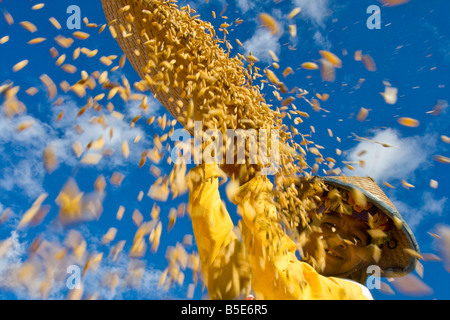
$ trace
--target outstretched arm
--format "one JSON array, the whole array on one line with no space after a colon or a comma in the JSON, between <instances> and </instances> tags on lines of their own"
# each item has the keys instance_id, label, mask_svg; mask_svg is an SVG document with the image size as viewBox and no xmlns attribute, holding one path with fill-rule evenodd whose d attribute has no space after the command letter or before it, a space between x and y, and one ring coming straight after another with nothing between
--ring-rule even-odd
<instances>
[{"instance_id":1,"label":"outstretched arm","mask_svg":"<svg viewBox=\"0 0 450 320\"><path fill-rule=\"evenodd\" d=\"M272 183L264 176L258 176L240 187L233 200L244 220L241 226L242 244L233 231L234 225L219 195L218 186L219 171L217 164L205 164L191 170L191 191L189 201L189 207L205 280L211 299L230 299L249 292L250 277L251 273L251 285L258 299L342 299L367 299L361 285L342 279L325 277L317 273L309 264L299 261L295 255L296 245L285 233L278 221L275 206L272 199Z\"/></svg>"},{"instance_id":2,"label":"outstretched arm","mask_svg":"<svg viewBox=\"0 0 450 320\"><path fill-rule=\"evenodd\" d=\"M342 300L355 299L367 299L362 286L344 279L325 277L317 273L309 264L299 261L295 255L296 247L295 243L286 235L278 221L276 209L272 199L272 183L264 176L258 176L240 188L234 201L239 207L239 212L243 218L242 238L252 269L252 287L256 294L256 299L313 299L317 300L328 299L338 299Z\"/></svg>"},{"instance_id":3,"label":"outstretched arm","mask_svg":"<svg viewBox=\"0 0 450 320\"><path fill-rule=\"evenodd\" d=\"M204 164L198 166L190 171L190 180L189 211L191 216L194 233L198 248L204 279L211 299L232 299L249 293L250 273L249 264L241 243L233 230L234 226L225 206L220 197L218 180L220 175L219 170L216 164Z\"/></svg>"}]
</instances>

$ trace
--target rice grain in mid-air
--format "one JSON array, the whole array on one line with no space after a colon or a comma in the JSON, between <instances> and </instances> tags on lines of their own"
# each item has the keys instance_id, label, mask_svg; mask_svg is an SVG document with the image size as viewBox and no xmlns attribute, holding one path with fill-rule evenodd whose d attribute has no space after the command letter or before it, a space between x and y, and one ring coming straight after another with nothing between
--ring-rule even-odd
<instances>
[{"instance_id":1,"label":"rice grain in mid-air","mask_svg":"<svg viewBox=\"0 0 450 320\"><path fill-rule=\"evenodd\" d=\"M14 71L12 72L17 72L21 70L26 66L28 65L29 61L30 60L23 60L14 65L12 69Z\"/></svg>"},{"instance_id":2,"label":"rice grain in mid-air","mask_svg":"<svg viewBox=\"0 0 450 320\"><path fill-rule=\"evenodd\" d=\"M37 31L37 27L32 23L28 21L23 21L19 23L24 29L32 33L33 33Z\"/></svg>"},{"instance_id":3,"label":"rice grain in mid-air","mask_svg":"<svg viewBox=\"0 0 450 320\"><path fill-rule=\"evenodd\" d=\"M35 38L29 41L28 40L28 44L38 44L43 42L46 41L46 38L42 37L37 37L39 38Z\"/></svg>"},{"instance_id":4,"label":"rice grain in mid-air","mask_svg":"<svg viewBox=\"0 0 450 320\"><path fill-rule=\"evenodd\" d=\"M259 18L263 25L265 27L270 31L272 35L277 34L280 30L280 28L276 20L270 15L266 13L261 13L259 16Z\"/></svg>"},{"instance_id":5,"label":"rice grain in mid-air","mask_svg":"<svg viewBox=\"0 0 450 320\"><path fill-rule=\"evenodd\" d=\"M409 127L418 127L420 124L421 123L417 120L412 118L406 117L401 117L398 119L398 123L404 126Z\"/></svg>"},{"instance_id":6,"label":"rice grain in mid-air","mask_svg":"<svg viewBox=\"0 0 450 320\"><path fill-rule=\"evenodd\" d=\"M294 8L290 13L289 12L288 19L290 19L294 18L297 14L301 12L301 8L299 7Z\"/></svg>"}]
</instances>

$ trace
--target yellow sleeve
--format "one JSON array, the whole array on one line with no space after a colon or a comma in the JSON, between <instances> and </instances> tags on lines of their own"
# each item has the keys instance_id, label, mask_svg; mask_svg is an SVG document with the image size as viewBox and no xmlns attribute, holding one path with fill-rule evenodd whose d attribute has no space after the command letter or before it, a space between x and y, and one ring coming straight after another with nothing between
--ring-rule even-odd
<instances>
[{"instance_id":1,"label":"yellow sleeve","mask_svg":"<svg viewBox=\"0 0 450 320\"><path fill-rule=\"evenodd\" d=\"M294 242L286 235L278 221L276 210L273 200L271 191L273 187L272 183L265 176L258 176L241 187L234 201L238 206L239 212L242 216L244 223L242 234L242 238L248 258L252 267L252 287L258 299L280 300L285 299L310 299L319 300L338 299L342 300L355 299L368 299L363 293L361 285L342 279L325 277L317 273L309 264L299 261L295 255L296 247Z\"/></svg>"},{"instance_id":2,"label":"yellow sleeve","mask_svg":"<svg viewBox=\"0 0 450 320\"><path fill-rule=\"evenodd\" d=\"M220 176L218 166L214 164L204 164L198 166L190 171L190 178L189 211L192 221L194 234L198 249L204 280L208 290L209 298L214 299L232 299L248 294L250 290L249 265L242 245L233 230L234 226L225 206L220 197L218 176Z\"/></svg>"}]
</instances>

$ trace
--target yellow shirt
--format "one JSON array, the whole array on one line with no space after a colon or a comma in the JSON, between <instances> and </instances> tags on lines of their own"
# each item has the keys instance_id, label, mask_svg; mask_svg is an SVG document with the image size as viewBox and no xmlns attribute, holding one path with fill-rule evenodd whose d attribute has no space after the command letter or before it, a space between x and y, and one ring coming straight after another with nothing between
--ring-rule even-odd
<instances>
[{"instance_id":1,"label":"yellow shirt","mask_svg":"<svg viewBox=\"0 0 450 320\"><path fill-rule=\"evenodd\" d=\"M272 183L264 176L258 176L240 187L233 201L237 206L238 213L243 217L240 223L240 239L218 190L220 173L216 164L203 164L191 170L192 182L189 198L189 211L192 219L194 234L198 248L204 279L211 299L232 299L247 295L252 288L256 299L280 300L287 299L312 299L319 300L338 299L342 300L353 299L367 299L367 288L357 283L348 280L320 275L308 264L298 260L295 254L296 248L295 243L285 234L277 220L276 208L271 195Z\"/></svg>"}]
</instances>

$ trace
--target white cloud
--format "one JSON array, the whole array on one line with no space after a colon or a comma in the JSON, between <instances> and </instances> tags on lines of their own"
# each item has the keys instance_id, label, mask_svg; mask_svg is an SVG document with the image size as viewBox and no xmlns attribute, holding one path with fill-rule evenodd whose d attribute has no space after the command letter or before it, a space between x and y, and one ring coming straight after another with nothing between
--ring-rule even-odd
<instances>
[{"instance_id":1,"label":"white cloud","mask_svg":"<svg viewBox=\"0 0 450 320\"><path fill-rule=\"evenodd\" d=\"M45 105L41 108L47 107L48 113L44 116L33 116L29 114L23 114L10 118L0 116L0 183L0 187L3 191L0 206L0 215L4 206L19 207L18 212L27 210L27 206L20 203L12 203L8 198L13 193L19 193L34 201L38 195L44 192L44 182L47 175L42 162L43 150L50 144L55 146L59 164L63 163L70 167L75 167L79 161L72 150L72 144L78 140L85 149L87 144L103 136L105 143L104 147L114 150L112 157L104 157L96 169L111 172L125 165L137 165L143 151L152 146L153 140L146 137L145 127L148 126L145 122L148 116L156 114L160 104L152 97L148 97L149 112L145 114L139 106L142 101L130 101L119 106L125 116L121 119L114 118L106 109L101 113L89 108L82 116L77 116L80 106L67 96L63 105L57 106ZM17 272L29 258L26 248L28 243L20 241L18 233L14 231L6 240L0 239L0 295L11 293L23 299L38 297L40 285L48 270L45 259L40 259L40 262L33 260L33 264L36 268L36 278L27 280L26 286L17 276ZM145 265L142 275L142 287L132 288L121 286L114 292L101 291L108 298L119 298L133 291L137 292L136 296L149 299L160 297L161 292L156 289L161 271ZM79 261L70 257L52 266L53 271L57 273L48 297L52 299L64 299L67 292L65 281L67 264L78 264L82 269L86 261ZM128 271L128 263L132 260L125 254L118 266L106 258L97 273L92 272L85 288L91 292L101 287L105 273L114 270L126 275ZM45 236L51 243L58 242L58 235L54 234L57 224L51 226ZM99 246L98 235L89 235L89 245L94 250L106 249ZM124 140L129 142L130 154L128 159L122 156L121 145ZM27 129L20 132L16 130L17 126L24 121L33 121L33 125ZM140 114L142 116L135 126L131 127L131 119ZM94 120L102 115L106 125L96 124ZM53 121L62 110L65 114L59 122ZM80 135L74 128L75 123L84 129ZM1 254L1 243L8 246L6 253ZM137 144L133 141L139 134L142 138ZM110 128L114 128L112 138L110 136ZM56 191L50 186L48 192ZM6 228L3 224L5 237ZM58 175L57 171L51 174Z\"/></svg>"},{"instance_id":2,"label":"white cloud","mask_svg":"<svg viewBox=\"0 0 450 320\"><path fill-rule=\"evenodd\" d=\"M357 146L349 151L346 159L352 162L357 162L353 165L355 170L344 169L344 174L354 176L370 176L380 185L385 181L390 182L403 179L409 182L413 182L420 178L419 173L426 169L436 147L437 136L431 134L422 136L402 137L398 131L389 128L387 129L374 131L374 136L367 138L372 141L360 141ZM425 218L438 217L443 214L448 199L444 197L440 199L436 198L434 194L427 192L415 194L413 199L405 200L404 188L387 190L387 195L413 231L423 222ZM364 160L365 166L361 167L356 163L361 160ZM390 145L392 147L384 147L382 144ZM415 192L411 188L408 192Z\"/></svg>"},{"instance_id":3,"label":"white cloud","mask_svg":"<svg viewBox=\"0 0 450 320\"><path fill-rule=\"evenodd\" d=\"M324 36L318 29L314 34L313 38L316 44L320 46L321 48L328 49L331 47L331 44L326 36Z\"/></svg>"},{"instance_id":4,"label":"white cloud","mask_svg":"<svg viewBox=\"0 0 450 320\"><path fill-rule=\"evenodd\" d=\"M0 275L7 271L9 265L14 264L21 262L21 256L25 253L25 249L24 245L20 243L19 238L17 231L12 231L7 239L2 240L1 244L6 246L4 248L8 247L9 249L2 254L0 258ZM8 280L3 277L0 277L0 287Z\"/></svg>"},{"instance_id":5,"label":"white cloud","mask_svg":"<svg viewBox=\"0 0 450 320\"><path fill-rule=\"evenodd\" d=\"M15 187L25 193L28 197L32 198L43 192L42 183L45 173L41 159L43 150L49 141L48 138L52 129L39 121L27 115L22 115L9 119L2 117L0 119L0 141L2 156L0 160L0 187L7 191L12 191ZM24 121L34 121L33 126L19 133L15 128Z\"/></svg>"},{"instance_id":6,"label":"white cloud","mask_svg":"<svg viewBox=\"0 0 450 320\"><path fill-rule=\"evenodd\" d=\"M260 60L271 64L272 60L271 56L268 50L272 50L275 54L279 55L281 48L279 41L280 35L272 35L271 32L264 28L259 28L253 35L250 39L246 40L243 44L247 54L251 53L250 52Z\"/></svg>"},{"instance_id":7,"label":"white cloud","mask_svg":"<svg viewBox=\"0 0 450 320\"><path fill-rule=\"evenodd\" d=\"M46 298L54 300L66 299L68 294L67 281L72 274L67 272L69 266L78 266L82 271L89 255L87 251L82 258L69 253L61 260L48 259L54 251L65 247L57 240L58 236L46 234L46 238L35 251L35 256L31 259L27 254L28 245L20 240L18 231L12 231L10 237L0 242L0 287L3 292L7 292L16 296L20 299L39 299L43 298L41 289L42 281L48 278L50 286ZM124 299L131 296L135 299L158 299L172 295L172 291L163 291L157 288L161 272L148 265L142 260L131 259L126 253L122 253L118 260L114 262L105 256L97 268L88 270L81 278L84 298L92 296L101 299ZM112 274L119 275L119 281L116 287L112 290L105 281ZM102 249L97 246L92 246L94 235L83 238L88 242L90 253L96 252L96 249ZM130 270L140 270L131 274ZM28 274L23 274L25 269Z\"/></svg>"},{"instance_id":8,"label":"white cloud","mask_svg":"<svg viewBox=\"0 0 450 320\"><path fill-rule=\"evenodd\" d=\"M132 260L123 253L119 262L112 263L105 258L98 269L94 271L89 271L86 275L83 282L85 293L97 294L99 299L124 299L128 296L135 296L135 299L161 299L164 293L158 287L158 283L162 272L147 265L141 260ZM113 290L104 283L108 276L116 274L120 276L119 284ZM130 269L135 271L134 276L130 275Z\"/></svg>"},{"instance_id":9,"label":"white cloud","mask_svg":"<svg viewBox=\"0 0 450 320\"><path fill-rule=\"evenodd\" d=\"M447 202L448 198L444 197L440 199L436 199L431 192L424 192L421 198L419 206L415 206L408 203L404 201L398 199L392 194L389 195L390 200L391 200L396 208L404 218L408 225L413 231L417 229L423 220L433 217L441 217L445 209Z\"/></svg>"},{"instance_id":10,"label":"white cloud","mask_svg":"<svg viewBox=\"0 0 450 320\"><path fill-rule=\"evenodd\" d=\"M45 171L42 166L42 162L38 158L34 157L32 158L18 161L13 167L8 167L2 168L2 177L0 180L0 186L6 191L11 191L17 188L25 193L26 196L33 198L44 192L42 184L45 175Z\"/></svg>"},{"instance_id":11,"label":"white cloud","mask_svg":"<svg viewBox=\"0 0 450 320\"><path fill-rule=\"evenodd\" d=\"M72 150L72 146L75 141L79 141L84 149L91 142L96 141L102 136L105 142L104 148L109 148L115 152L111 157L104 157L96 168L100 169L115 168L128 163L138 164L143 150L147 148L150 143L146 137L144 129L146 118L141 108L139 108L140 101L132 101L126 104L123 119L118 119L110 115L108 111L104 112L105 126L93 122L94 117L99 117L100 113L89 109L82 116L77 116L79 108L74 101L67 100L64 105L51 107L50 119L55 119L60 112L64 110L64 117L58 122L48 124L35 117L25 114L10 118L0 117L0 151L2 155L0 162L0 188L8 192L19 191L32 200L44 191L43 184L46 174L42 159L44 149L51 144L55 147L58 162L74 167L79 161ZM121 145L126 139L130 148L130 155L127 160L122 156ZM16 130L17 126L24 121L34 121L33 125L27 129L20 132ZM152 108L147 115L152 114L157 110L159 104L151 97L148 102ZM133 129L131 126L131 119L140 113L143 117ZM80 135L74 128L75 123L84 129ZM138 144L134 140L138 135L142 137ZM111 139L110 132L114 133Z\"/></svg>"},{"instance_id":12,"label":"white cloud","mask_svg":"<svg viewBox=\"0 0 450 320\"><path fill-rule=\"evenodd\" d=\"M348 152L347 160L351 162L357 162L361 160L365 163L364 167L355 164L355 170L344 169L344 173L350 175L370 176L377 181L381 182L393 179L404 179L406 180L412 176L414 172L426 164L430 157L434 149L436 138L430 135L411 137L401 137L399 131L389 129L379 130L374 133L374 136L369 138L370 141L363 140L355 147ZM393 147L384 147L379 143L371 142L376 141Z\"/></svg>"},{"instance_id":13,"label":"white cloud","mask_svg":"<svg viewBox=\"0 0 450 320\"><path fill-rule=\"evenodd\" d=\"M331 45L327 37L325 33L324 35L325 24L331 11L329 7L330 5L329 0L293 0L293 5L302 9L298 17L299 17L311 22L313 26L314 32L313 38L317 45L325 49L330 49Z\"/></svg>"},{"instance_id":14,"label":"white cloud","mask_svg":"<svg viewBox=\"0 0 450 320\"><path fill-rule=\"evenodd\" d=\"M313 0L315 1L307 0L293 0L294 5L299 6L302 10L302 16L304 16L317 26L324 27L324 23L327 18L329 14L329 0Z\"/></svg>"},{"instance_id":15,"label":"white cloud","mask_svg":"<svg viewBox=\"0 0 450 320\"><path fill-rule=\"evenodd\" d=\"M241 13L245 13L249 11L254 9L256 5L256 1L257 2L259 1L243 0L237 0L236 3L236 4L240 10L243 12Z\"/></svg>"},{"instance_id":16,"label":"white cloud","mask_svg":"<svg viewBox=\"0 0 450 320\"><path fill-rule=\"evenodd\" d=\"M24 288L18 285L16 277L14 276L15 272L19 269L22 264L23 256L26 252L24 244L20 242L18 233L15 231L10 232L10 237L0 241L0 250L2 253L0 256L0 288L5 288L10 289L15 288L15 293L20 297L26 295Z\"/></svg>"},{"instance_id":17,"label":"white cloud","mask_svg":"<svg viewBox=\"0 0 450 320\"><path fill-rule=\"evenodd\" d=\"M139 161L141 151L146 147L147 141L145 133L141 126L137 124L133 129L131 126L131 119L139 113L138 107L139 103L130 103L126 107L126 112L123 119L118 119L110 115L109 112L104 112L104 125L92 122L93 117L97 117L100 115L95 112L87 112L78 118L76 115L79 109L73 102L70 102L60 108L66 113L60 123L55 124L55 128L62 128L64 133L62 137L54 140L58 153L62 158L61 160L71 165L75 165L77 160L72 151L72 146L75 141L79 141L84 148L90 143L97 140L101 137L104 141L104 148L108 148L114 150L114 155L105 161L101 161L98 167L100 169L106 166L116 167L126 163ZM130 147L130 157L127 161L121 154L121 145L123 141L127 141ZM81 134L72 128L76 122L83 130ZM138 144L134 144L133 141L139 135L141 139ZM146 121L141 119L141 122Z\"/></svg>"}]
</instances>

